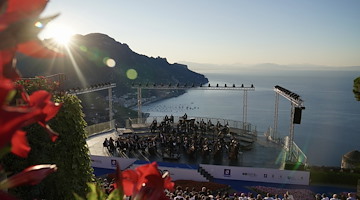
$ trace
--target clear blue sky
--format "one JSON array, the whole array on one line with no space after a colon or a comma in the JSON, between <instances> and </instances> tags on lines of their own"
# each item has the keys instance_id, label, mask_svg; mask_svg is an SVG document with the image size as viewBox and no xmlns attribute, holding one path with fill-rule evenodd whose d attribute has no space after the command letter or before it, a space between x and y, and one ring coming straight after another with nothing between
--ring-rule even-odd
<instances>
[{"instance_id":1,"label":"clear blue sky","mask_svg":"<svg viewBox=\"0 0 360 200\"><path fill-rule=\"evenodd\" d=\"M215 64L232 64L236 63L247 64L270 63L285 64L309 64L335 66L360 66L360 0L303 0L299 1L291 0L228 0L224 1L204 0L179 0L175 1L165 0L144 1L128 0L51 0L42 16L61 13L54 23L66 25L71 28L74 32L82 34L97 32L105 33L119 42L128 44L133 51L149 56L158 57L166 57L170 63L184 61Z\"/></svg>"}]
</instances>

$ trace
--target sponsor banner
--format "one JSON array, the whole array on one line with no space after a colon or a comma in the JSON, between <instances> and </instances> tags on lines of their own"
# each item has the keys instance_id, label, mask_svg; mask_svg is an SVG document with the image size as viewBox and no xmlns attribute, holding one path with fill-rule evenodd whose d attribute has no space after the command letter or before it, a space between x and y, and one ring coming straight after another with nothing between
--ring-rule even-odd
<instances>
[{"instance_id":1,"label":"sponsor banner","mask_svg":"<svg viewBox=\"0 0 360 200\"><path fill-rule=\"evenodd\" d=\"M241 180L246 181L269 182L273 183L292 184L305 185L309 185L310 173L305 171L280 170L276 169L259 168L241 167L229 166L211 165L207 165L201 164L200 166L203 168L215 178L224 179Z\"/></svg>"},{"instance_id":2,"label":"sponsor banner","mask_svg":"<svg viewBox=\"0 0 360 200\"><path fill-rule=\"evenodd\" d=\"M298 171L284 170L261 168L241 167L229 166L213 165L209 165L201 164L200 166L213 176L215 178L222 179L239 180L248 181L265 182L287 184L309 185L310 173L305 171ZM102 168L109 169L116 169L116 162L120 163L121 170L129 168L133 169L141 165L133 164L137 159L129 159L125 158L113 157L97 156L91 155L92 167ZM189 169L177 167L159 166L159 169L161 173L169 172L172 180L185 180L204 181L208 181L205 177L198 172L197 169Z\"/></svg>"},{"instance_id":3,"label":"sponsor banner","mask_svg":"<svg viewBox=\"0 0 360 200\"><path fill-rule=\"evenodd\" d=\"M136 161L136 159L129 159L125 158L113 157L100 156L90 155L91 161L91 166L93 167L109 169L116 169L116 162L118 162L120 166L121 170L124 170Z\"/></svg>"}]
</instances>

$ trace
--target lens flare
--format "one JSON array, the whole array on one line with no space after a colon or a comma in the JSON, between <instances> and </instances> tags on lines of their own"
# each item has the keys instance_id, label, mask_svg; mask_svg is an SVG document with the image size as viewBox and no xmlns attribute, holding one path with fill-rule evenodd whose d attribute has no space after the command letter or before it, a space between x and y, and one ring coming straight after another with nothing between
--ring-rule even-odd
<instances>
[{"instance_id":1,"label":"lens flare","mask_svg":"<svg viewBox=\"0 0 360 200\"><path fill-rule=\"evenodd\" d=\"M88 52L86 51L88 50L86 46L82 45L78 48L82 51L84 52Z\"/></svg>"},{"instance_id":2,"label":"lens flare","mask_svg":"<svg viewBox=\"0 0 360 200\"><path fill-rule=\"evenodd\" d=\"M52 38L59 44L65 46L69 45L72 39L73 34L74 36L74 31L69 27L64 24L50 23L49 23L41 34L43 38ZM35 26L40 28L44 25L42 24L37 22L36 21Z\"/></svg>"},{"instance_id":3,"label":"lens flare","mask_svg":"<svg viewBox=\"0 0 360 200\"><path fill-rule=\"evenodd\" d=\"M35 25L35 27L39 28L43 28L43 24L41 22L37 22L33 25Z\"/></svg>"},{"instance_id":4,"label":"lens flare","mask_svg":"<svg viewBox=\"0 0 360 200\"><path fill-rule=\"evenodd\" d=\"M128 69L130 70L127 70L126 74L127 78L131 79L132 80L136 79L138 75L137 71L133 69Z\"/></svg>"},{"instance_id":5,"label":"lens flare","mask_svg":"<svg viewBox=\"0 0 360 200\"><path fill-rule=\"evenodd\" d=\"M104 64L105 64L109 67L115 67L116 63L114 59L107 57L106 56L103 60Z\"/></svg>"}]
</instances>

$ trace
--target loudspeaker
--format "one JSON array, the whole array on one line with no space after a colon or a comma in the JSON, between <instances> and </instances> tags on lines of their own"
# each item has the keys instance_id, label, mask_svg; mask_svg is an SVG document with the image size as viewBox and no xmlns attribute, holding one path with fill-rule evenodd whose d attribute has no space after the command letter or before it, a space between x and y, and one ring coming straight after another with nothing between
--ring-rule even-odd
<instances>
[{"instance_id":1,"label":"loudspeaker","mask_svg":"<svg viewBox=\"0 0 360 200\"><path fill-rule=\"evenodd\" d=\"M301 122L302 109L298 107L295 107L295 110L293 122L295 124L300 124Z\"/></svg>"}]
</instances>

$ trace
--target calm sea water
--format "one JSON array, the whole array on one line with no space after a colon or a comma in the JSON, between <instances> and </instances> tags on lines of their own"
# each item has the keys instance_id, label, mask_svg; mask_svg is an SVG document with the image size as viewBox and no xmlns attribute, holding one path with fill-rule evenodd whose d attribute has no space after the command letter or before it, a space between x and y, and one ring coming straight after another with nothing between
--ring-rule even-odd
<instances>
[{"instance_id":1,"label":"calm sea water","mask_svg":"<svg viewBox=\"0 0 360 200\"><path fill-rule=\"evenodd\" d=\"M309 165L326 166L340 166L342 155L353 150L360 150L360 102L356 101L352 92L353 80L360 75L360 72L338 71L287 71L268 73L263 73L243 71L222 72L211 72L203 73L209 80L211 85L232 85L232 84L249 86L253 83L257 90L248 92L248 121L257 127L260 135L270 126L273 126L274 120L275 99L274 86L279 85L300 95L304 101L306 109L302 113L301 124L295 124L295 141L308 157ZM178 97L169 99L143 106L143 112L148 112L152 116L160 116L169 115L182 116L186 112L188 116L199 116L237 120L242 122L243 98L243 91L189 90L184 94ZM279 107L279 131L281 136L289 135L290 121L290 112L291 104L280 96Z\"/></svg>"}]
</instances>

